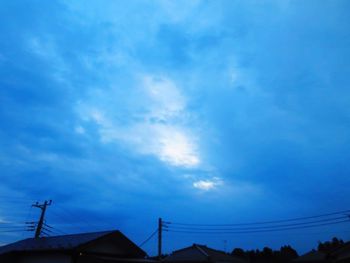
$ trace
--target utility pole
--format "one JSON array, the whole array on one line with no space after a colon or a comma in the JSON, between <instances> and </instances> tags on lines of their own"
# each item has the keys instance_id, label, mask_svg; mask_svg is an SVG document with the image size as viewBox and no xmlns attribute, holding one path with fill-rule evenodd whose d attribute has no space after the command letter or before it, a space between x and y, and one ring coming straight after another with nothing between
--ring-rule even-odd
<instances>
[{"instance_id":1,"label":"utility pole","mask_svg":"<svg viewBox=\"0 0 350 263\"><path fill-rule=\"evenodd\" d=\"M163 224L162 222L162 218L159 218L158 223L158 259L160 262L162 255L162 228Z\"/></svg>"},{"instance_id":2,"label":"utility pole","mask_svg":"<svg viewBox=\"0 0 350 263\"><path fill-rule=\"evenodd\" d=\"M35 233L35 238L39 238L41 234L42 228L44 223L44 219L47 206L51 205L52 201L53 200L48 200L50 201L45 201L44 204L40 204L37 202L31 206L34 207L39 208L41 209L41 213L40 218L38 222L37 227Z\"/></svg>"}]
</instances>

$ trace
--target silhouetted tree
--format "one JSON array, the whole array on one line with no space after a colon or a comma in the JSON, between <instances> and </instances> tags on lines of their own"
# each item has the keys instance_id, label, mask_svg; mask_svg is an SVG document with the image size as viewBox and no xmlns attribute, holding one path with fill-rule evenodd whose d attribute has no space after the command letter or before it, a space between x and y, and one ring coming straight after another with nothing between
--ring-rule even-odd
<instances>
[{"instance_id":1,"label":"silhouetted tree","mask_svg":"<svg viewBox=\"0 0 350 263\"><path fill-rule=\"evenodd\" d=\"M271 259L273 256L273 251L272 249L268 247L264 247L262 253L261 251L262 258L267 259Z\"/></svg>"},{"instance_id":2,"label":"silhouetted tree","mask_svg":"<svg viewBox=\"0 0 350 263\"><path fill-rule=\"evenodd\" d=\"M298 257L298 252L289 245L285 245L287 246L283 246L278 250L273 250L268 247L264 247L263 250L255 249L257 250L251 250L245 251L239 248L235 248L230 254L246 259L249 263L283 263L290 262L294 259ZM321 242L318 243L318 250L328 254L333 251L340 248L344 245L344 241L335 237L331 241Z\"/></svg>"},{"instance_id":3,"label":"silhouetted tree","mask_svg":"<svg viewBox=\"0 0 350 263\"><path fill-rule=\"evenodd\" d=\"M247 256L247 255L244 251L243 249L239 248L235 248L232 252L231 254L234 256L236 256L242 258L246 258Z\"/></svg>"},{"instance_id":4,"label":"silhouetted tree","mask_svg":"<svg viewBox=\"0 0 350 263\"><path fill-rule=\"evenodd\" d=\"M318 251L325 252L323 253L328 253L343 246L344 242L344 241L335 237L333 237L331 241L327 241L323 243L319 241L318 246Z\"/></svg>"},{"instance_id":5,"label":"silhouetted tree","mask_svg":"<svg viewBox=\"0 0 350 263\"><path fill-rule=\"evenodd\" d=\"M281 247L279 252L278 259L281 263L282 262L290 261L298 257L298 254L296 250L294 249L289 245L285 246L283 246Z\"/></svg>"},{"instance_id":6,"label":"silhouetted tree","mask_svg":"<svg viewBox=\"0 0 350 263\"><path fill-rule=\"evenodd\" d=\"M243 258L252 263L283 263L288 262L294 259L298 256L297 252L289 245L285 246L282 246L280 250L273 251L272 249L268 247L264 247L262 251L258 249L255 250L245 251L243 249L237 248L234 249L231 254L237 256L241 258Z\"/></svg>"}]
</instances>

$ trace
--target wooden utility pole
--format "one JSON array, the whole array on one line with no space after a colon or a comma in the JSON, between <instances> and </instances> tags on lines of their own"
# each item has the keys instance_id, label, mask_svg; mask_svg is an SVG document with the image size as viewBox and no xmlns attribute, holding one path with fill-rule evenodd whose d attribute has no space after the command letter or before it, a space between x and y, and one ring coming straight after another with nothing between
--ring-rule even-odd
<instances>
[{"instance_id":1,"label":"wooden utility pole","mask_svg":"<svg viewBox=\"0 0 350 263\"><path fill-rule=\"evenodd\" d=\"M47 206L51 205L52 201L53 200L48 200L50 201L45 201L44 204L39 204L37 201L36 204L31 205L34 207L39 208L41 209L41 213L40 218L38 222L37 227L35 233L35 238L39 238L41 234L42 229L44 222L45 214Z\"/></svg>"},{"instance_id":2,"label":"wooden utility pole","mask_svg":"<svg viewBox=\"0 0 350 263\"><path fill-rule=\"evenodd\" d=\"M163 226L162 222L162 218L159 218L158 223L158 259L160 262L162 255L162 226Z\"/></svg>"}]
</instances>

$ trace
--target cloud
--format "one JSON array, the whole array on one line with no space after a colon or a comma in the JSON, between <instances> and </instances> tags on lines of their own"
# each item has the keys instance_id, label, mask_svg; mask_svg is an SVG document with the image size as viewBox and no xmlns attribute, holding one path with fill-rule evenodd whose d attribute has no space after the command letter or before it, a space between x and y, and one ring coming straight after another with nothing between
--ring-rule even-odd
<instances>
[{"instance_id":1,"label":"cloud","mask_svg":"<svg viewBox=\"0 0 350 263\"><path fill-rule=\"evenodd\" d=\"M106 103L102 106L96 107L93 102L79 103L78 108L82 120L89 120L94 122L98 127L100 139L103 143L111 143L115 142L124 144L131 150L141 154L150 155L154 155L161 161L172 166L188 168L197 167L201 161L196 139L191 128L187 126L186 121L189 115L186 109L186 102L185 98L178 87L169 78L150 75L143 75L139 80L139 85L134 88L136 92L143 99L131 98L132 104L128 106L135 110L129 113L127 125L122 117L117 117L113 114L115 109L112 105L108 105L108 97L113 96L112 91L102 92L102 100L106 99Z\"/></svg>"},{"instance_id":2,"label":"cloud","mask_svg":"<svg viewBox=\"0 0 350 263\"><path fill-rule=\"evenodd\" d=\"M160 121L170 121L172 118L177 117L182 114L185 109L185 99L176 86L171 80L163 77L158 77L147 75L142 78L143 88L144 89L150 101L149 109L148 118L154 118Z\"/></svg>"},{"instance_id":3,"label":"cloud","mask_svg":"<svg viewBox=\"0 0 350 263\"><path fill-rule=\"evenodd\" d=\"M211 179L201 180L200 180L193 182L193 187L198 189L206 191L211 190L212 190L223 184L223 182L220 178L216 177L215 177Z\"/></svg>"},{"instance_id":4,"label":"cloud","mask_svg":"<svg viewBox=\"0 0 350 263\"><path fill-rule=\"evenodd\" d=\"M157 130L159 133L159 149L156 149L156 153L161 160L176 166L193 167L197 166L200 162L195 143L193 141L184 131L179 130L175 127L168 126L158 126Z\"/></svg>"}]
</instances>

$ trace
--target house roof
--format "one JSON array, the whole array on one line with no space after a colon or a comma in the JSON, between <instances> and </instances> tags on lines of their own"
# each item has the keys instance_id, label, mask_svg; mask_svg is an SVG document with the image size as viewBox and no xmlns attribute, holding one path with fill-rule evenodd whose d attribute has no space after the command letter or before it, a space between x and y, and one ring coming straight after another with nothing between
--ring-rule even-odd
<instances>
[{"instance_id":1,"label":"house roof","mask_svg":"<svg viewBox=\"0 0 350 263\"><path fill-rule=\"evenodd\" d=\"M124 248L126 248L134 254L140 257L146 256L146 253L142 250L119 231L106 231L102 232L82 233L78 234L64 235L47 237L35 238L30 238L26 239L13 243L0 247L0 254L15 252L44 251L69 250L81 249L99 240L108 238L117 244Z\"/></svg>"},{"instance_id":2,"label":"house roof","mask_svg":"<svg viewBox=\"0 0 350 263\"><path fill-rule=\"evenodd\" d=\"M175 251L163 261L172 262L195 261L199 261L224 262L244 262L243 260L234 256L225 253L225 252L213 249L204 245L194 244L192 246Z\"/></svg>"}]
</instances>

